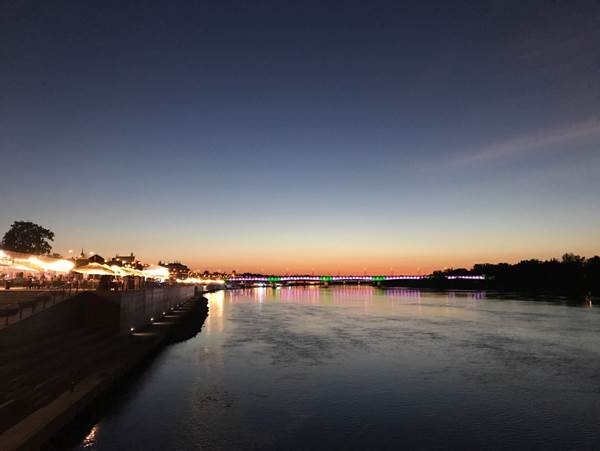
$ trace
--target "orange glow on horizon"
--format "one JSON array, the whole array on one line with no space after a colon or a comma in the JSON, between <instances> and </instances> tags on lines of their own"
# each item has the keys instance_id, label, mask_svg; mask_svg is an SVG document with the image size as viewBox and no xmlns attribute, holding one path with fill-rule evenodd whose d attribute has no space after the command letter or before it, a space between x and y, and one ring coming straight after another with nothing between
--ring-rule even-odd
<instances>
[{"instance_id":1,"label":"orange glow on horizon","mask_svg":"<svg viewBox=\"0 0 600 451\"><path fill-rule=\"evenodd\" d=\"M159 261L180 261L194 271L205 271L229 273L235 270L238 274L247 272L277 275L313 274L324 275L423 275L447 268L469 268L478 263L516 263L522 260L560 258L566 251L589 257L600 254L600 248L589 247L587 241L557 242L553 246L537 243L516 243L499 250L494 243L475 239L471 241L437 239L428 243L422 243L418 240L390 243L383 239L371 243L358 240L347 244L331 243L326 239L308 243L304 246L282 240L271 243L209 240L200 238L196 242L188 241L182 244L178 241L172 241L160 248L152 243L142 243L125 246L108 243L100 249L99 255L113 255L116 249L124 247L131 248L142 262L155 264Z\"/></svg>"}]
</instances>

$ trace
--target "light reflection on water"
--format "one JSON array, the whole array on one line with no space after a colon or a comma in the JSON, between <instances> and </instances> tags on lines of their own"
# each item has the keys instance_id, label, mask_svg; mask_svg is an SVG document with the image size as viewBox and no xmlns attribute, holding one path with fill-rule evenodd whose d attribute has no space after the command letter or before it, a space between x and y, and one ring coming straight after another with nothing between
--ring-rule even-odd
<instances>
[{"instance_id":1,"label":"light reflection on water","mask_svg":"<svg viewBox=\"0 0 600 451\"><path fill-rule=\"evenodd\" d=\"M82 449L94 449L96 446L96 435L100 428L99 424L95 424L83 440L80 446L81 446Z\"/></svg>"},{"instance_id":2,"label":"light reflection on water","mask_svg":"<svg viewBox=\"0 0 600 451\"><path fill-rule=\"evenodd\" d=\"M258 288L210 294L210 312L202 331L196 338L167 348L125 402L99 422L77 449L118 449L171 450L188 449L450 449L454 448L519 449L599 449L600 387L598 310L573 307L558 303L525 301L478 292L427 292L406 288L380 289L369 286L333 286L329 288L307 287Z\"/></svg>"}]
</instances>

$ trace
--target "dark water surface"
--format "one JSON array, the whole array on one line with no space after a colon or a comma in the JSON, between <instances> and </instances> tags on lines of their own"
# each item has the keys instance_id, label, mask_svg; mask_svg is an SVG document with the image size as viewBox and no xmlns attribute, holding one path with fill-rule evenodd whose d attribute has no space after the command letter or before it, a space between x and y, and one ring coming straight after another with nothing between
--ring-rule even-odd
<instances>
[{"instance_id":1,"label":"dark water surface","mask_svg":"<svg viewBox=\"0 0 600 451\"><path fill-rule=\"evenodd\" d=\"M326 288L302 287L276 289L264 288L210 294L210 313L199 336L167 348L121 401L100 420L76 449L94 450L381 449L600 449L600 309L539 302L468 292L437 293L403 289L382 290L365 286Z\"/></svg>"}]
</instances>

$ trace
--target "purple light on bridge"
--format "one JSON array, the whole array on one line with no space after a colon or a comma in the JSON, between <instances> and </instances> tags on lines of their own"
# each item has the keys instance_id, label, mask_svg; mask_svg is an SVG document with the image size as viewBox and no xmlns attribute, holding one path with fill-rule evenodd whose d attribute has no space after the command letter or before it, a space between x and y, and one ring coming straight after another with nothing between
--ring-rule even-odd
<instances>
[{"instance_id":1,"label":"purple light on bridge","mask_svg":"<svg viewBox=\"0 0 600 451\"><path fill-rule=\"evenodd\" d=\"M315 282L320 281L374 281L376 282L390 280L421 280L429 278L429 276L419 275L403 275L399 276L280 276L264 277L266 276L246 277L239 276L226 279L230 282L275 282L298 281L311 281ZM485 280L485 276L481 275L468 275L464 276L444 276L448 280Z\"/></svg>"}]
</instances>

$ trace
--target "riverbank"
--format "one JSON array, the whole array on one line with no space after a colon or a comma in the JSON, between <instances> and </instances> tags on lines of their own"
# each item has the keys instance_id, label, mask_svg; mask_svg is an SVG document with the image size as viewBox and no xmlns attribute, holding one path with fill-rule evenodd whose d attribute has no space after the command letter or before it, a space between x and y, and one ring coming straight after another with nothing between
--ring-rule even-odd
<instances>
[{"instance_id":1,"label":"riverbank","mask_svg":"<svg viewBox=\"0 0 600 451\"><path fill-rule=\"evenodd\" d=\"M10 363L5 371L9 376L5 381L14 391L14 397L0 406L2 432L0 436L0 447L3 451L39 449L50 442L62 430L94 407L98 401L121 384L130 374L143 367L168 343L194 336L200 329L208 312L207 299L199 295L170 310L145 327L127 335L110 333L105 330L93 329L72 331L47 340L37 348L5 355L3 359ZM45 379L39 382L40 375ZM10 375L10 368L15 374ZM24 402L18 395L23 395Z\"/></svg>"}]
</instances>

